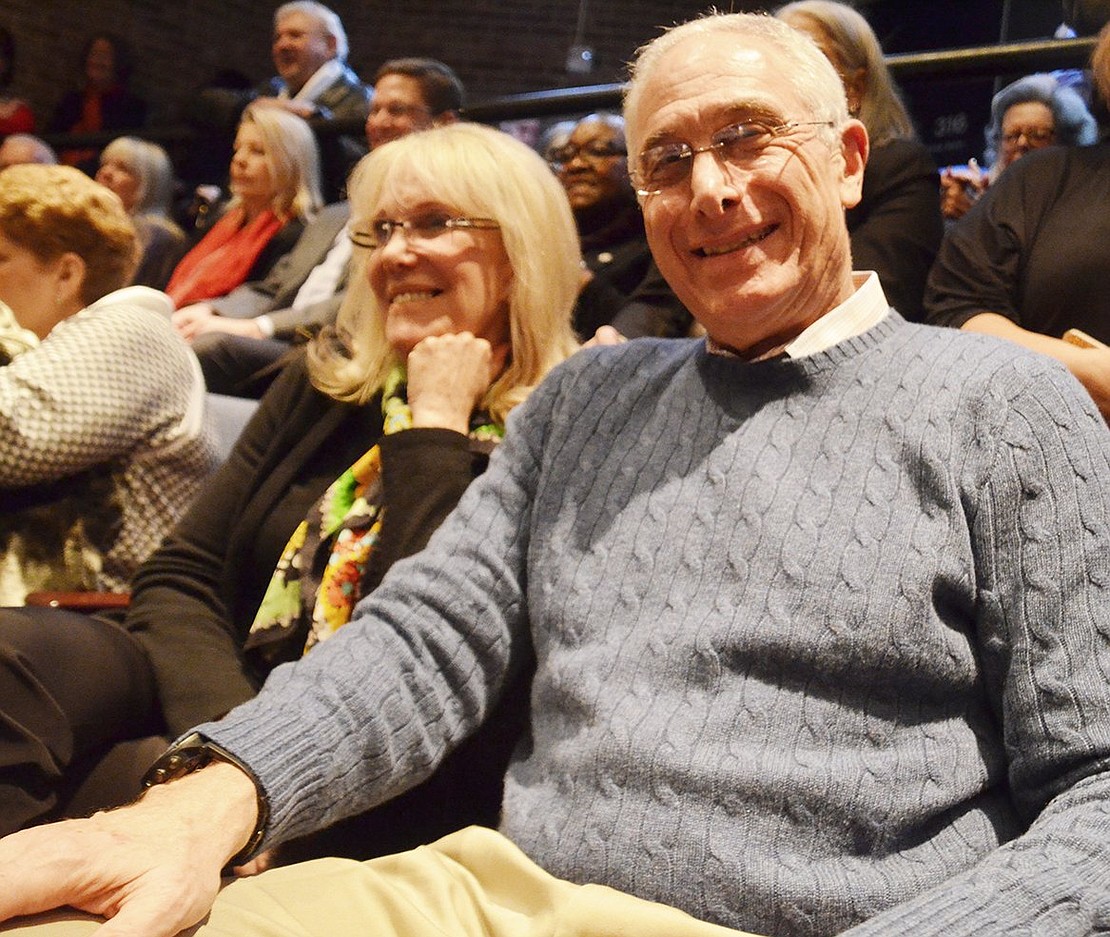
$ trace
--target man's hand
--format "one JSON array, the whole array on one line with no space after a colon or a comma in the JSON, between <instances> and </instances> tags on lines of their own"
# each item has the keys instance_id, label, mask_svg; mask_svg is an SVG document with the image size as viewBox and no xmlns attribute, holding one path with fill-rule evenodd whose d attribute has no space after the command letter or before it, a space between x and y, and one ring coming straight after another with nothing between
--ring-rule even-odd
<instances>
[{"instance_id":1,"label":"man's hand","mask_svg":"<svg viewBox=\"0 0 1110 937\"><path fill-rule=\"evenodd\" d=\"M106 937L169 937L200 920L210 909L220 886L220 873L227 861L247 843L257 821L257 795L253 781L237 768L219 762L182 779L150 790L136 804L81 820L71 820L18 832L0 840L0 921L67 905L111 919L97 933Z\"/></svg>"},{"instance_id":2,"label":"man's hand","mask_svg":"<svg viewBox=\"0 0 1110 937\"><path fill-rule=\"evenodd\" d=\"M508 350L505 346L495 353L487 340L478 338L468 332L426 338L419 342L408 356L407 367L408 402L412 411L414 427L431 427L451 429L464 434L468 432L471 413L503 368Z\"/></svg>"},{"instance_id":3,"label":"man's hand","mask_svg":"<svg viewBox=\"0 0 1110 937\"><path fill-rule=\"evenodd\" d=\"M315 106L311 103L282 98L268 96L254 98L251 103L251 107L269 107L282 109L305 119L313 117L316 112Z\"/></svg>"}]
</instances>

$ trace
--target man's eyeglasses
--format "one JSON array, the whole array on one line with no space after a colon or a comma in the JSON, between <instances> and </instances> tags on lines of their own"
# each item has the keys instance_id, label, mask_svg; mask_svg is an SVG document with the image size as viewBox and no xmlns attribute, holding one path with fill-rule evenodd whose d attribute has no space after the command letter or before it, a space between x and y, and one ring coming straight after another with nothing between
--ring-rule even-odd
<instances>
[{"instance_id":1,"label":"man's eyeglasses","mask_svg":"<svg viewBox=\"0 0 1110 937\"><path fill-rule=\"evenodd\" d=\"M594 140L581 145L567 144L550 149L547 154L547 159L550 164L557 167L564 165L579 157L591 162L614 157L620 157L625 155L626 151L623 146L613 142L606 142Z\"/></svg>"},{"instance_id":2,"label":"man's eyeglasses","mask_svg":"<svg viewBox=\"0 0 1110 937\"><path fill-rule=\"evenodd\" d=\"M802 126L834 126L833 121L793 121L777 124L761 119L747 119L723 128L713 135L708 145L696 149L686 142L666 143L650 147L641 153L638 170L632 173L632 180L638 195L642 197L658 194L664 190L683 183L690 176L694 157L702 152L714 152L719 160L728 165L741 163L760 153L778 137Z\"/></svg>"},{"instance_id":3,"label":"man's eyeglasses","mask_svg":"<svg viewBox=\"0 0 1110 937\"><path fill-rule=\"evenodd\" d=\"M379 219L370 222L368 228L349 231L349 239L358 247L373 249L384 247L392 237L395 231L401 231L407 242L411 245L433 241L455 229L499 229L499 223L492 219L486 218L452 217L437 213L417 217L409 220Z\"/></svg>"},{"instance_id":4,"label":"man's eyeglasses","mask_svg":"<svg viewBox=\"0 0 1110 937\"><path fill-rule=\"evenodd\" d=\"M1054 129L1041 128L1016 129L1001 136L1002 141L1009 145L1016 145L1023 135L1029 143L1035 146L1044 146L1054 141L1055 133Z\"/></svg>"}]
</instances>

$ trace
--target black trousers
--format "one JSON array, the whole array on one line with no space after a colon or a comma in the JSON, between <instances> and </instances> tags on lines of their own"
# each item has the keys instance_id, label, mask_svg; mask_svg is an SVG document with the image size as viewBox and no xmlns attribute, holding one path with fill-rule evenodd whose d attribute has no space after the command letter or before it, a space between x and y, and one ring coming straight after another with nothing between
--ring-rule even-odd
<instances>
[{"instance_id":1,"label":"black trousers","mask_svg":"<svg viewBox=\"0 0 1110 937\"><path fill-rule=\"evenodd\" d=\"M50 608L0 608L0 835L58 816L93 767L116 742L163 732L153 676L142 646L127 632L109 621L74 612Z\"/></svg>"}]
</instances>

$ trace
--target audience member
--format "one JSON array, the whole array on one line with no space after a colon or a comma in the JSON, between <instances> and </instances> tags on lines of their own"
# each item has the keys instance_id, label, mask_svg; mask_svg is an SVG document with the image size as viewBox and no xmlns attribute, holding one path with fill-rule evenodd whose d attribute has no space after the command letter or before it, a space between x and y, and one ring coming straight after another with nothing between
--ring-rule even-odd
<instances>
[{"instance_id":1,"label":"audience member","mask_svg":"<svg viewBox=\"0 0 1110 937\"><path fill-rule=\"evenodd\" d=\"M17 356L25 351L37 346L39 342L37 335L28 329L23 328L19 323L10 307L0 300L0 366L6 366Z\"/></svg>"},{"instance_id":2,"label":"audience member","mask_svg":"<svg viewBox=\"0 0 1110 937\"><path fill-rule=\"evenodd\" d=\"M164 149L156 144L133 137L120 137L110 143L101 154L96 180L115 193L120 199L136 227L141 248L140 261L131 282L157 289L165 289L173 270L184 254L188 245L185 233L170 217L174 191L173 167Z\"/></svg>"},{"instance_id":3,"label":"audience member","mask_svg":"<svg viewBox=\"0 0 1110 937\"><path fill-rule=\"evenodd\" d=\"M890 72L875 34L863 16L845 4L828 0L802 0L781 7L774 15L810 36L836 69L844 83L851 113L865 123L872 146L865 173L862 200L846 214L855 269L876 271L890 303L906 318L916 322L923 317L923 295L927 275L942 237L943 225L937 198L937 170L934 161L917 136Z\"/></svg>"},{"instance_id":4,"label":"audience member","mask_svg":"<svg viewBox=\"0 0 1110 937\"><path fill-rule=\"evenodd\" d=\"M1049 147L1026 155L1002 175L964 217L949 229L930 276L926 298L929 322L1000 336L1056 358L1067 366L1090 393L1104 415L1110 417L1110 348L1078 346L1062 339L1069 330L1078 329L1102 343L1110 343L1110 296L1104 287L1110 252L1103 234L1103 207L1110 202L1110 144L1086 147ZM1110 95L1110 31L1103 29L1092 57L1092 70L1100 95Z\"/></svg>"},{"instance_id":5,"label":"audience member","mask_svg":"<svg viewBox=\"0 0 1110 937\"><path fill-rule=\"evenodd\" d=\"M53 165L57 164L57 157L53 149L38 137L28 134L14 134L5 138L0 144L0 170L12 165L31 164Z\"/></svg>"},{"instance_id":6,"label":"audience member","mask_svg":"<svg viewBox=\"0 0 1110 937\"><path fill-rule=\"evenodd\" d=\"M568 316L577 287L579 256L574 227L560 189L539 157L497 131L468 125L374 152L352 182L357 273L339 324L342 352L330 337L310 345L307 370L300 361L284 371L230 458L159 551L138 571L124 633L102 640L105 625L75 614L38 609L0 615L0 723L23 727L16 740L0 746L0 829L9 831L40 814L99 745L157 728L160 712L171 735L252 697L268 672L341 626L358 598L374 588L393 561L419 549L486 461L508 413L553 365L574 351ZM504 766L528 707L523 685L506 698L502 717L441 771L434 782L371 818L364 850L407 848L471 822L496 823ZM131 676L120 684L103 679L130 664ZM82 693L70 693L75 670L85 674ZM45 661L34 648L49 646Z\"/></svg>"},{"instance_id":7,"label":"audience member","mask_svg":"<svg viewBox=\"0 0 1110 937\"><path fill-rule=\"evenodd\" d=\"M26 165L7 168L0 176L0 299L10 306L19 325L33 332L40 342L0 369L0 492L4 587L0 603L22 604L25 594L36 589L121 589L185 509L214 463L214 452L203 425L203 386L198 365L168 323L169 305L162 294L139 286L126 289L138 255L134 228L116 197L74 168Z\"/></svg>"},{"instance_id":8,"label":"audience member","mask_svg":"<svg viewBox=\"0 0 1110 937\"><path fill-rule=\"evenodd\" d=\"M948 167L941 173L941 208L945 218L953 221L963 216L988 186L1012 163L1033 150L1056 144L1067 146L1094 144L1098 137L1097 123L1076 91L1059 83L1053 75L1035 74L1021 78L1002 89L992 100L990 122L985 129L986 149L984 156L988 169L984 170L974 161L963 167Z\"/></svg>"},{"instance_id":9,"label":"audience member","mask_svg":"<svg viewBox=\"0 0 1110 937\"><path fill-rule=\"evenodd\" d=\"M207 89L193 107L193 117L202 125L230 128L244 107L253 101L256 107L277 107L307 119L351 122L365 120L369 107L370 91L347 65L348 42L341 20L331 9L313 0L295 0L277 7L273 21L272 58L277 75L254 91L244 93L228 89ZM340 199L349 170L367 150L357 134L327 132L320 138L324 193L328 202Z\"/></svg>"},{"instance_id":10,"label":"audience member","mask_svg":"<svg viewBox=\"0 0 1110 937\"><path fill-rule=\"evenodd\" d=\"M1086 933L1100 926L1110 828L1110 657L1105 628L1110 597L1110 438L1086 395L1060 366L1006 342L908 323L888 306L875 275L853 276L844 211L860 198L868 141L863 123L849 117L841 81L811 43L773 17L715 15L670 30L639 55L625 103L629 144L648 237L660 269L709 334L706 341L639 341L574 354L513 415L505 442L421 554L397 564L336 637L272 676L258 697L179 742L151 779L165 781L131 808L17 834L0 844L0 917L66 903L113 916L117 931L163 936L206 915L224 862L390 798L423 777L484 718L513 674L533 671L531 722L507 773L500 830L521 852L489 833L446 838L437 847L360 866L330 861L269 872L226 888L199 933L261 934L277 914L289 930L394 933L581 933L721 934L721 930L598 887L608 885L720 924L769 935L880 934Z\"/></svg>"},{"instance_id":11,"label":"audience member","mask_svg":"<svg viewBox=\"0 0 1110 937\"><path fill-rule=\"evenodd\" d=\"M35 119L33 111L25 101L8 93L14 77L15 55L15 39L7 28L0 26L0 137L18 133L29 134L35 130Z\"/></svg>"},{"instance_id":12,"label":"audience member","mask_svg":"<svg viewBox=\"0 0 1110 937\"><path fill-rule=\"evenodd\" d=\"M175 268L165 290L178 307L225 295L246 281L264 278L279 258L293 247L305 226L321 205L318 150L312 132L301 118L278 109L249 107L244 113L237 133L229 177L232 199L224 214Z\"/></svg>"},{"instance_id":13,"label":"audience member","mask_svg":"<svg viewBox=\"0 0 1110 937\"><path fill-rule=\"evenodd\" d=\"M191 342L200 361L210 391L260 398L276 375L276 365L295 343L300 343L334 320L346 289L350 243L343 230L349 214L347 202L326 207L306 229L293 251L279 262L265 280L242 286L226 297L179 310L174 317L179 329ZM375 76L373 105L366 123L367 141L371 149L411 132L457 121L465 98L462 83L448 66L433 59L403 58L384 62Z\"/></svg>"},{"instance_id":14,"label":"audience member","mask_svg":"<svg viewBox=\"0 0 1110 937\"><path fill-rule=\"evenodd\" d=\"M55 109L47 129L52 133L95 133L103 131L125 132L140 129L146 123L147 103L128 89L132 66L130 50L120 37L109 33L100 33L91 37L82 49L82 70L77 86L64 94ZM95 173L98 150L79 148L63 150L59 155L62 162L82 168L90 174Z\"/></svg>"},{"instance_id":15,"label":"audience member","mask_svg":"<svg viewBox=\"0 0 1110 937\"><path fill-rule=\"evenodd\" d=\"M645 238L642 216L628 178L623 119L619 115L600 113L587 116L574 125L564 143L547 147L547 158L563 185L575 217L588 276L575 308L574 327L581 339L591 338L601 326L609 325L627 338L645 336L670 337L687 335L692 320L654 266Z\"/></svg>"}]
</instances>

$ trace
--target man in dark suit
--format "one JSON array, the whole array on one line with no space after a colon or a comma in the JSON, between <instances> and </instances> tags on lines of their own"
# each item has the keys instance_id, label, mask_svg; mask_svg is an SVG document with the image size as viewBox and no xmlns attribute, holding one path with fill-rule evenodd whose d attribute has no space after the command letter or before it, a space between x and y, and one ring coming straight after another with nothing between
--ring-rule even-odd
<instances>
[{"instance_id":1,"label":"man in dark suit","mask_svg":"<svg viewBox=\"0 0 1110 937\"><path fill-rule=\"evenodd\" d=\"M174 314L174 322L199 357L210 392L259 398L272 381L276 369L272 367L292 346L334 321L345 293L349 247L344 228L351 212L347 201L324 208L306 228L295 248L276 265L266 279L241 286L224 298L183 308ZM463 84L449 67L433 59L407 58L384 62L375 76L374 101L365 124L367 144L372 148L417 130L458 120L464 97Z\"/></svg>"}]
</instances>

